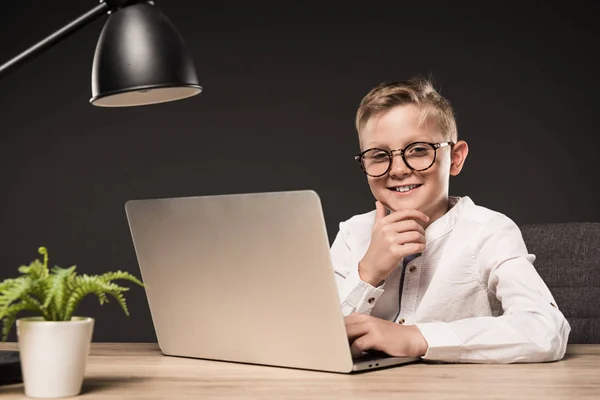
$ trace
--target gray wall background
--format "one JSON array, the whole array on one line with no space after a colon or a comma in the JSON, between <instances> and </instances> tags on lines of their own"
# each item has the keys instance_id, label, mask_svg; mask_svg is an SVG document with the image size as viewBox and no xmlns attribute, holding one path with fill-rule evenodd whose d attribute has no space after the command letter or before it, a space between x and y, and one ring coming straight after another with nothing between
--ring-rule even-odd
<instances>
[{"instance_id":1,"label":"gray wall background","mask_svg":"<svg viewBox=\"0 0 600 400\"><path fill-rule=\"evenodd\" d=\"M353 158L359 147L352 119L361 97L378 82L431 74L438 89L454 103L460 138L468 142L471 150L462 174L451 181L451 195L469 195L477 203L509 215L519 224L534 222L599 221L597 114L600 64L594 55L599 47L597 23L598 5L573 2L550 5L537 2L464 4L397 2L394 6L328 7L313 5L268 6L162 0L155 3L178 27L193 56L204 93L186 101L130 109L101 109L89 105L91 64L96 41L106 19L99 20L0 81L0 280L17 274L17 267L36 258L39 245L48 246L51 264L65 267L76 264L80 273L94 274L122 268L140 276L123 207L128 199L302 189L315 189L321 196L331 241L339 222L374 206L366 181ZM0 62L4 62L97 4L89 0L50 2L23 0L4 5L0 18ZM135 286L127 295L131 316L127 318L114 302L100 307L92 296L83 301L79 313L96 317L95 341L156 341L144 290ZM222 161L223 152L230 154L227 162Z\"/></svg>"}]
</instances>

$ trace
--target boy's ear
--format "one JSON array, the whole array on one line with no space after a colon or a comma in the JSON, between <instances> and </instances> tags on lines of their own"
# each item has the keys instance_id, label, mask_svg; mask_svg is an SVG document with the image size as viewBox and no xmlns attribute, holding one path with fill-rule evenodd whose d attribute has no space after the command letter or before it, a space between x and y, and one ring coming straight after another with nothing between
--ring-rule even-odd
<instances>
[{"instance_id":1,"label":"boy's ear","mask_svg":"<svg viewBox=\"0 0 600 400\"><path fill-rule=\"evenodd\" d=\"M450 175L454 176L458 175L461 171L465 161L468 154L469 149L467 143L464 141L458 141L452 148Z\"/></svg>"}]
</instances>

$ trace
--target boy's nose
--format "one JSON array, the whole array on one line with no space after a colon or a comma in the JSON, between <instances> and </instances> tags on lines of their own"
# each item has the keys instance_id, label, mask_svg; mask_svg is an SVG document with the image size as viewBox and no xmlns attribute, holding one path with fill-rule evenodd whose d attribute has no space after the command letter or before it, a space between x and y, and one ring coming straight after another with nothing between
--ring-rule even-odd
<instances>
[{"instance_id":1,"label":"boy's nose","mask_svg":"<svg viewBox=\"0 0 600 400\"><path fill-rule=\"evenodd\" d=\"M408 167L404 161L404 160L400 154L395 154L392 158L392 160L390 170L390 175L399 176L410 174L412 170Z\"/></svg>"}]
</instances>

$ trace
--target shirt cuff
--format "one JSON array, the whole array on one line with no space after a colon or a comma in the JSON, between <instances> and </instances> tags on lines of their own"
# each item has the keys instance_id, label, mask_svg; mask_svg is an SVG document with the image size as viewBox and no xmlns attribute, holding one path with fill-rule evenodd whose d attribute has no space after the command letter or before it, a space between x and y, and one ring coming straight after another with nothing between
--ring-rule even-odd
<instances>
[{"instance_id":1,"label":"shirt cuff","mask_svg":"<svg viewBox=\"0 0 600 400\"><path fill-rule=\"evenodd\" d=\"M340 291L340 295L342 300L341 306L342 306L343 315L346 316L354 312L365 314L369 314L379 298L384 292L385 283L377 287L375 287L361 280L357 269L350 272L346 277L343 286Z\"/></svg>"},{"instance_id":2,"label":"shirt cuff","mask_svg":"<svg viewBox=\"0 0 600 400\"><path fill-rule=\"evenodd\" d=\"M414 325L418 327L428 344L428 348L426 354L421 358L426 360L452 362L458 362L462 356L462 342L448 323L440 322L429 322L427 323L417 323Z\"/></svg>"}]
</instances>

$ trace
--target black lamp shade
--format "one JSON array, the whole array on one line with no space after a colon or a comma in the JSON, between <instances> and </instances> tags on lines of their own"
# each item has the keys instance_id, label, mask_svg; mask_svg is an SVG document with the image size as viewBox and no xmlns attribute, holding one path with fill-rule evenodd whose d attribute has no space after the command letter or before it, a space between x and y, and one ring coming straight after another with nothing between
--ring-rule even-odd
<instances>
[{"instance_id":1,"label":"black lamp shade","mask_svg":"<svg viewBox=\"0 0 600 400\"><path fill-rule=\"evenodd\" d=\"M117 10L110 15L100 35L94 57L92 73L92 97L90 101L94 106L113 107L134 106L166 102L190 97L200 93L203 88L199 85L195 68L181 37L171 22L153 5L143 3L133 5Z\"/></svg>"}]
</instances>

